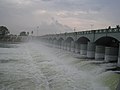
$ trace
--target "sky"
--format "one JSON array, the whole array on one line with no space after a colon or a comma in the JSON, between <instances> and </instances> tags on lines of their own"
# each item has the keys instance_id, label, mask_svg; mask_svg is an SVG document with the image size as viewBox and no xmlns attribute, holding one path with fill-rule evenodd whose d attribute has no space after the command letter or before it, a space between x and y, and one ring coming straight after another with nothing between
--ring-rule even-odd
<instances>
[{"instance_id":1,"label":"sky","mask_svg":"<svg viewBox=\"0 0 120 90\"><path fill-rule=\"evenodd\" d=\"M48 34L63 33L68 32L79 31L95 29L107 28L109 26L115 27L116 25L120 25L120 0L0 0L0 25L3 25L7 27L10 31L10 32L14 34L18 34L22 31L30 32L33 31L34 33L34 35L43 35Z\"/></svg>"}]
</instances>

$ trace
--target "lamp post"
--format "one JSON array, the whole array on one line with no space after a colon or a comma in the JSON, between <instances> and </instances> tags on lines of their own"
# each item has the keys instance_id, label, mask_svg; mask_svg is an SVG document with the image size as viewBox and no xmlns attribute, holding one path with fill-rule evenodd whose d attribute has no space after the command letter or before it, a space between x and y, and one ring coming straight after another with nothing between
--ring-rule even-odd
<instances>
[{"instance_id":1,"label":"lamp post","mask_svg":"<svg viewBox=\"0 0 120 90\"><path fill-rule=\"evenodd\" d=\"M76 31L76 27L74 27L74 33Z\"/></svg>"},{"instance_id":2,"label":"lamp post","mask_svg":"<svg viewBox=\"0 0 120 90\"><path fill-rule=\"evenodd\" d=\"M94 24L89 25L91 26L91 31L93 28Z\"/></svg>"}]
</instances>

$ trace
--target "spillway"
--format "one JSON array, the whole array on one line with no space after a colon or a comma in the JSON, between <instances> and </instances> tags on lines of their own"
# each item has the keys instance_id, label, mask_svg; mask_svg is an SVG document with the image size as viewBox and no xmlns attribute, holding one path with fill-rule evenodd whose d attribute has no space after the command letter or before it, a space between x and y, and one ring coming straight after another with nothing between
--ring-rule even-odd
<instances>
[{"instance_id":1,"label":"spillway","mask_svg":"<svg viewBox=\"0 0 120 90\"><path fill-rule=\"evenodd\" d=\"M60 49L51 47L48 47L46 44L38 42L27 42L29 43L17 44L1 44L0 47L0 90L115 90L117 86L119 79L120 75L111 71L109 71L105 70L115 66L115 63L103 63L102 61L85 59L80 59L78 54Z\"/></svg>"}]
</instances>

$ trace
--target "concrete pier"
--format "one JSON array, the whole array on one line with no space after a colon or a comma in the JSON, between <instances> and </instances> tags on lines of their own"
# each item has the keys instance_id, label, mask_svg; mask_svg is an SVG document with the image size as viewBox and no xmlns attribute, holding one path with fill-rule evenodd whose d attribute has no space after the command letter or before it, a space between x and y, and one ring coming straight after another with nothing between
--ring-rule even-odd
<instances>
[{"instance_id":1,"label":"concrete pier","mask_svg":"<svg viewBox=\"0 0 120 90\"><path fill-rule=\"evenodd\" d=\"M53 47L57 48L56 47L56 41L54 39L53 43Z\"/></svg>"},{"instance_id":2,"label":"concrete pier","mask_svg":"<svg viewBox=\"0 0 120 90\"><path fill-rule=\"evenodd\" d=\"M80 44L76 43L75 44L75 53L80 53Z\"/></svg>"},{"instance_id":3,"label":"concrete pier","mask_svg":"<svg viewBox=\"0 0 120 90\"><path fill-rule=\"evenodd\" d=\"M104 60L105 54L105 47L103 46L96 46L95 55L95 59L98 60Z\"/></svg>"},{"instance_id":4,"label":"concrete pier","mask_svg":"<svg viewBox=\"0 0 120 90\"><path fill-rule=\"evenodd\" d=\"M72 40L71 45L71 52L74 52L75 50L74 40L73 42Z\"/></svg>"},{"instance_id":5,"label":"concrete pier","mask_svg":"<svg viewBox=\"0 0 120 90\"><path fill-rule=\"evenodd\" d=\"M61 44L61 49L64 49L64 41L62 41Z\"/></svg>"},{"instance_id":6,"label":"concrete pier","mask_svg":"<svg viewBox=\"0 0 120 90\"><path fill-rule=\"evenodd\" d=\"M66 50L69 51L69 43L66 43Z\"/></svg>"},{"instance_id":7,"label":"concrete pier","mask_svg":"<svg viewBox=\"0 0 120 90\"><path fill-rule=\"evenodd\" d=\"M67 43L67 51L71 51L71 43Z\"/></svg>"},{"instance_id":8,"label":"concrete pier","mask_svg":"<svg viewBox=\"0 0 120 90\"><path fill-rule=\"evenodd\" d=\"M105 47L105 62L113 62L118 60L118 48L110 47Z\"/></svg>"},{"instance_id":9,"label":"concrete pier","mask_svg":"<svg viewBox=\"0 0 120 90\"><path fill-rule=\"evenodd\" d=\"M80 44L80 55L84 57L88 56L87 55L87 44Z\"/></svg>"},{"instance_id":10,"label":"concrete pier","mask_svg":"<svg viewBox=\"0 0 120 90\"><path fill-rule=\"evenodd\" d=\"M62 48L64 51L65 44L63 41Z\"/></svg>"},{"instance_id":11,"label":"concrete pier","mask_svg":"<svg viewBox=\"0 0 120 90\"><path fill-rule=\"evenodd\" d=\"M119 44L119 49L118 60L117 66L120 67L120 42Z\"/></svg>"},{"instance_id":12,"label":"concrete pier","mask_svg":"<svg viewBox=\"0 0 120 90\"><path fill-rule=\"evenodd\" d=\"M65 50L67 50L67 43L65 41L63 48Z\"/></svg>"},{"instance_id":13,"label":"concrete pier","mask_svg":"<svg viewBox=\"0 0 120 90\"><path fill-rule=\"evenodd\" d=\"M61 43L59 41L58 46L59 50L61 47Z\"/></svg>"},{"instance_id":14,"label":"concrete pier","mask_svg":"<svg viewBox=\"0 0 120 90\"><path fill-rule=\"evenodd\" d=\"M87 58L94 59L95 57L95 43L91 42L89 42L87 46Z\"/></svg>"},{"instance_id":15,"label":"concrete pier","mask_svg":"<svg viewBox=\"0 0 120 90\"><path fill-rule=\"evenodd\" d=\"M55 45L56 45L56 48L59 48L59 43L57 41Z\"/></svg>"}]
</instances>

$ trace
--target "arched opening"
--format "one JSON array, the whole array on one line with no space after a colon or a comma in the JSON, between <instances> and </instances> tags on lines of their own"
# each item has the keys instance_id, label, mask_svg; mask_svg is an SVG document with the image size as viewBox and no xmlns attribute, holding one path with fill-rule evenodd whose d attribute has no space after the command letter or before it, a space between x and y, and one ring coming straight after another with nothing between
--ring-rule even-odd
<instances>
[{"instance_id":1,"label":"arched opening","mask_svg":"<svg viewBox=\"0 0 120 90\"><path fill-rule=\"evenodd\" d=\"M82 56L82 54L86 55L87 51L87 44L90 40L88 38L84 37L80 37L75 43L75 51L76 53L80 53Z\"/></svg>"},{"instance_id":2,"label":"arched opening","mask_svg":"<svg viewBox=\"0 0 120 90\"><path fill-rule=\"evenodd\" d=\"M87 44L90 40L88 38L84 37L80 37L76 42L76 43Z\"/></svg>"},{"instance_id":3,"label":"arched opening","mask_svg":"<svg viewBox=\"0 0 120 90\"><path fill-rule=\"evenodd\" d=\"M51 45L53 42L52 38L49 38L48 41Z\"/></svg>"},{"instance_id":4,"label":"arched opening","mask_svg":"<svg viewBox=\"0 0 120 90\"><path fill-rule=\"evenodd\" d=\"M111 47L119 47L119 41L116 39L112 37L103 37L99 38L99 39L95 41L96 45L99 45Z\"/></svg>"},{"instance_id":5,"label":"arched opening","mask_svg":"<svg viewBox=\"0 0 120 90\"><path fill-rule=\"evenodd\" d=\"M63 46L64 40L63 38L59 38L58 41L59 48L61 48Z\"/></svg>"},{"instance_id":6,"label":"arched opening","mask_svg":"<svg viewBox=\"0 0 120 90\"><path fill-rule=\"evenodd\" d=\"M71 37L69 37L64 41L69 42L73 41L75 40Z\"/></svg>"},{"instance_id":7,"label":"arched opening","mask_svg":"<svg viewBox=\"0 0 120 90\"><path fill-rule=\"evenodd\" d=\"M72 37L68 37L65 41L66 43L66 49L70 51L72 50L73 52L74 44L74 39Z\"/></svg>"},{"instance_id":8,"label":"arched opening","mask_svg":"<svg viewBox=\"0 0 120 90\"><path fill-rule=\"evenodd\" d=\"M95 56L97 60L97 58L100 59L98 58L103 59L107 62L116 62L118 59L118 54L119 48L118 50L119 46L119 41L116 39L112 37L106 36L108 37L102 37L98 39L95 41L96 47L96 52Z\"/></svg>"},{"instance_id":9,"label":"arched opening","mask_svg":"<svg viewBox=\"0 0 120 90\"><path fill-rule=\"evenodd\" d=\"M58 42L56 38L53 38L53 43L55 46L55 48L58 44Z\"/></svg>"}]
</instances>

